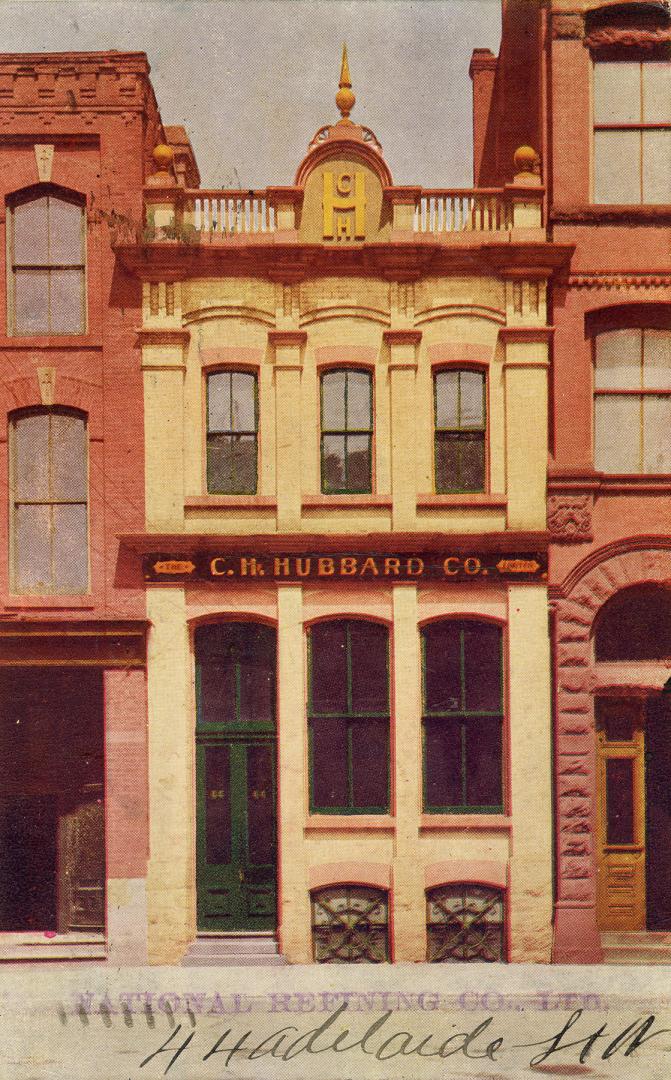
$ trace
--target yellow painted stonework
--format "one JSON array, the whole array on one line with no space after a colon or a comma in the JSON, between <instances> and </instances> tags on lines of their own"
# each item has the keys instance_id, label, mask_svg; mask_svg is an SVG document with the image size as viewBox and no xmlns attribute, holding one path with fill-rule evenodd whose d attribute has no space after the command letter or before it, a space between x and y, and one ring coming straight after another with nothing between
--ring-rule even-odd
<instances>
[{"instance_id":1,"label":"yellow painted stonework","mask_svg":"<svg viewBox=\"0 0 671 1080\"><path fill-rule=\"evenodd\" d=\"M468 254L408 273L359 261L351 270L326 262L314 267L304 245L340 249L392 242L393 212L371 152L352 145L342 128L328 154L317 144L296 213L292 269L269 272L273 253L214 272L207 244L192 251L170 299L164 281L153 301L145 282L144 331L169 336L144 339L147 533L210 537L277 537L277 551L286 536L313 538L416 535L418 548L431 542L449 550L451 534L480 538L512 531L541 533L545 528L548 342L544 329L546 270L507 276L481 257L476 233L448 238L446 246L468 245ZM511 960L545 962L550 960L552 892L550 661L545 584L488 583L273 584L258 580L243 592L218 584L170 588L148 586L151 843L148 894L150 961L172 963L181 959L196 935L195 902L194 716L195 712L193 629L204 620L257 617L276 626L278 646L279 946L292 963L311 962L310 886L325 865L368 865L389 879L395 960L417 962L426 957L425 886L438 867L499 866L505 879ZM390 628L392 680L392 809L379 819L310 815L308 803L305 625L320 617L349 615L382 619ZM500 622L504 632L506 812L474 823L454 815L422 816L420 627L431 619L456 615L480 616ZM475 364L487 377L487 483L478 495L436 495L433 456L433 373L437 368ZM371 494L327 496L320 491L320 373L352 364L374 374L373 486ZM222 496L206 494L206 374L227 369L254 371L258 379L258 494ZM327 232L324 190L346 197L344 176L352 178L352 192L365 200L364 224ZM221 242L252 253L259 237L235 237ZM512 252L515 231L502 234ZM334 219L351 211L335 207Z\"/></svg>"}]
</instances>

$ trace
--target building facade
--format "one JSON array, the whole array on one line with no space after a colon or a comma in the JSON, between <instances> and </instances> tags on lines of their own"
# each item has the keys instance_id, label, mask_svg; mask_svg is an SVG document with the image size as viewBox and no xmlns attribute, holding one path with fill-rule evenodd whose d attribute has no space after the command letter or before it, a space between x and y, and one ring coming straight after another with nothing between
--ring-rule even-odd
<instances>
[{"instance_id":1,"label":"building facade","mask_svg":"<svg viewBox=\"0 0 671 1080\"><path fill-rule=\"evenodd\" d=\"M147 862L146 616L143 578L130 561L118 560L118 535L144 527L142 378L136 358L142 292L136 280L120 266L111 249L109 223L117 215L137 219L142 213L142 187L152 148L162 133L144 54L0 55L0 141L3 263L0 326L0 472L3 490L0 519L4 556L0 562L1 833L0 958L9 959L107 956L121 963L146 956L146 908L143 888Z\"/></svg>"},{"instance_id":2,"label":"building facade","mask_svg":"<svg viewBox=\"0 0 671 1080\"><path fill-rule=\"evenodd\" d=\"M251 192L201 191L179 181L171 148L156 147L156 170L144 188L146 226L141 233L121 223L115 238L116 261L142 284L141 362L144 382L146 526L122 537L122 553L145 572L148 623L149 859L147 884L149 959L155 963L229 962L239 953L269 962L550 961L552 930L550 678L545 513L547 443L548 285L571 251L545 239L535 152L522 147L498 188L461 192L395 186L376 135L349 119L354 101L345 57L337 99L342 119L317 131L292 185Z\"/></svg>"},{"instance_id":3,"label":"building facade","mask_svg":"<svg viewBox=\"0 0 671 1080\"><path fill-rule=\"evenodd\" d=\"M554 959L559 962L668 962L671 803L668 792L670 742L667 682L671 668L671 648L668 638L671 566L669 547L671 325L669 244L671 84L671 20L667 4L656 2L604 3L554 0L537 8L512 1L504 5L504 38L499 61L484 53L475 53L476 106L480 101L479 147L484 147L478 182L497 182L496 148L527 139L543 149L549 237L576 246L569 272L554 284L551 319L554 329L548 516L550 535L550 592L555 630L555 743L557 883ZM538 106L515 115L507 107L524 92ZM534 42L533 57L521 63L521 42Z\"/></svg>"}]
</instances>

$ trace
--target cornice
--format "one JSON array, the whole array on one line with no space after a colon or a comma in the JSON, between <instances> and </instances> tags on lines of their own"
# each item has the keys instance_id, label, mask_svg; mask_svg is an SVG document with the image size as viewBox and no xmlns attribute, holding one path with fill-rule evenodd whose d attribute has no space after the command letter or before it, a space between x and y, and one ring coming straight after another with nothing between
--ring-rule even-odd
<instances>
[{"instance_id":1,"label":"cornice","mask_svg":"<svg viewBox=\"0 0 671 1080\"><path fill-rule=\"evenodd\" d=\"M638 288L643 289L671 287L671 271L659 273L649 272L595 272L589 272L569 274L567 280L568 288L590 289Z\"/></svg>"},{"instance_id":2,"label":"cornice","mask_svg":"<svg viewBox=\"0 0 671 1080\"><path fill-rule=\"evenodd\" d=\"M389 280L412 281L424 275L462 273L503 275L514 272L536 277L550 277L568 264L575 248L574 244L560 244L548 241L483 241L474 243L472 235L456 242L451 234L447 243L435 238L414 238L409 241L363 243L351 248L321 244L275 243L272 237L243 244L236 241L191 245L175 241L117 245L114 250L123 267L143 280L164 280L167 274L173 279L187 279L205 274L224 274L228 276L257 276L272 280L290 283L321 274L341 273L357 276L379 275Z\"/></svg>"},{"instance_id":3,"label":"cornice","mask_svg":"<svg viewBox=\"0 0 671 1080\"><path fill-rule=\"evenodd\" d=\"M633 226L652 224L667 224L671 222L671 205L643 206L639 204L628 205L595 204L555 207L550 210L550 221L554 224L594 224L609 223Z\"/></svg>"}]
</instances>

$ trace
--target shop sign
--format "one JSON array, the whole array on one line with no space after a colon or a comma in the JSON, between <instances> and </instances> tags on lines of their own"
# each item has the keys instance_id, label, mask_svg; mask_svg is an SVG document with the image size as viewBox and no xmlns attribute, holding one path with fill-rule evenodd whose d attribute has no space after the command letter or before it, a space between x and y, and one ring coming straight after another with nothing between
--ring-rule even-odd
<instances>
[{"instance_id":1,"label":"shop sign","mask_svg":"<svg viewBox=\"0 0 671 1080\"><path fill-rule=\"evenodd\" d=\"M313 554L237 551L182 554L156 553L145 556L143 565L145 581L152 583L180 584L191 580L216 582L223 585L257 583L262 580L282 583L298 583L310 581L347 583L361 581L382 583L432 581L451 583L491 581L544 581L548 578L546 554L537 552L502 553L480 551L453 553L447 549L443 552L408 554L375 554L343 551Z\"/></svg>"}]
</instances>

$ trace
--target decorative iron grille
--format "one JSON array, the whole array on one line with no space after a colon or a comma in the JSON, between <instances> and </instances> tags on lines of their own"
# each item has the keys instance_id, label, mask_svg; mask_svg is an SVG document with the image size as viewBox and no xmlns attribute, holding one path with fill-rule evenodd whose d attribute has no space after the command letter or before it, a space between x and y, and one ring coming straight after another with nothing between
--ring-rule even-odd
<instances>
[{"instance_id":1,"label":"decorative iron grille","mask_svg":"<svg viewBox=\"0 0 671 1080\"><path fill-rule=\"evenodd\" d=\"M319 963L380 963L388 960L388 900L386 891L358 886L333 886L312 893L312 914L314 951L315 961Z\"/></svg>"},{"instance_id":2,"label":"decorative iron grille","mask_svg":"<svg viewBox=\"0 0 671 1080\"><path fill-rule=\"evenodd\" d=\"M467 883L460 883L441 886L427 892L427 958L429 962L501 962L505 959L504 954L503 892L499 889Z\"/></svg>"}]
</instances>

